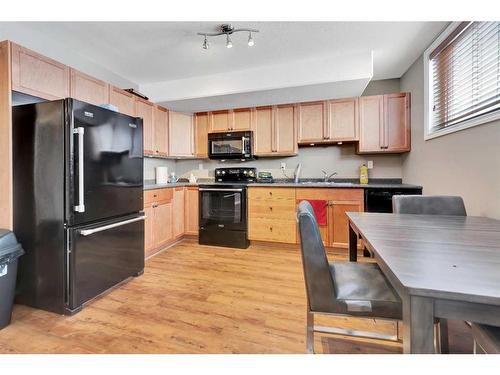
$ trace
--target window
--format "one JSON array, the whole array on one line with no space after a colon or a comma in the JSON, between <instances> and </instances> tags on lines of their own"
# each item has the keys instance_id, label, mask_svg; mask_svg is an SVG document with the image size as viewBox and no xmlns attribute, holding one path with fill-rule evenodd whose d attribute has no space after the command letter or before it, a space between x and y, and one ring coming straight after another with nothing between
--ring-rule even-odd
<instances>
[{"instance_id":1,"label":"window","mask_svg":"<svg viewBox=\"0 0 500 375\"><path fill-rule=\"evenodd\" d=\"M425 140L495 120L500 118L500 22L458 22L450 25L445 31L427 50L424 54L425 74L425 109L426 123Z\"/></svg>"}]
</instances>

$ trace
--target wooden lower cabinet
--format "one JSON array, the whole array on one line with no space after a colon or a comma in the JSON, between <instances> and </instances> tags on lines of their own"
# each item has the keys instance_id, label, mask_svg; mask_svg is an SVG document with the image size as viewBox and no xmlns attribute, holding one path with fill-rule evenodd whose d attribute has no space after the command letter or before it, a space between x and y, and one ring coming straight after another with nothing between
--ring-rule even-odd
<instances>
[{"instance_id":1,"label":"wooden lower cabinet","mask_svg":"<svg viewBox=\"0 0 500 375\"><path fill-rule=\"evenodd\" d=\"M173 193L172 219L173 235L176 239L184 235L185 227L185 196L184 187L175 187Z\"/></svg>"},{"instance_id":2,"label":"wooden lower cabinet","mask_svg":"<svg viewBox=\"0 0 500 375\"><path fill-rule=\"evenodd\" d=\"M349 239L348 235L349 231L348 220L346 212L364 212L364 190L352 188L345 189L337 188L330 189L326 188L298 188L296 191L296 202L297 206L303 200L327 200L327 224L324 226L320 226L320 232L325 246L347 248Z\"/></svg>"},{"instance_id":3,"label":"wooden lower cabinet","mask_svg":"<svg viewBox=\"0 0 500 375\"><path fill-rule=\"evenodd\" d=\"M192 235L198 235L199 231L199 195L197 187L187 187L185 190L185 234Z\"/></svg>"},{"instance_id":4,"label":"wooden lower cabinet","mask_svg":"<svg viewBox=\"0 0 500 375\"><path fill-rule=\"evenodd\" d=\"M250 240L254 240L287 243L296 243L295 197L295 189L291 188L278 188L256 187L248 189L248 218L249 222L248 229L248 236Z\"/></svg>"}]
</instances>

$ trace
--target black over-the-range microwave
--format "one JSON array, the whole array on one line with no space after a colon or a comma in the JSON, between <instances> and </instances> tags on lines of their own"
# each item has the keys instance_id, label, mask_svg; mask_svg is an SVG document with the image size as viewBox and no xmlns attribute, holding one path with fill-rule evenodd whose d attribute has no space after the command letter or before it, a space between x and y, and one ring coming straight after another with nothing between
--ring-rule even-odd
<instances>
[{"instance_id":1,"label":"black over-the-range microwave","mask_svg":"<svg viewBox=\"0 0 500 375\"><path fill-rule=\"evenodd\" d=\"M214 133L208 134L208 155L210 159L223 160L248 160L254 158L253 151L253 131L234 131L236 132Z\"/></svg>"}]
</instances>

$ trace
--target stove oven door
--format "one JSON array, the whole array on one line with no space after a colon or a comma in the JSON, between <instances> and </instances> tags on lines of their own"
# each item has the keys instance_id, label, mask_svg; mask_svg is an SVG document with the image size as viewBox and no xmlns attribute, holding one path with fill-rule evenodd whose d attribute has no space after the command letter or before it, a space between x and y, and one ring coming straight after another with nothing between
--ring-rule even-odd
<instances>
[{"instance_id":1,"label":"stove oven door","mask_svg":"<svg viewBox=\"0 0 500 375\"><path fill-rule=\"evenodd\" d=\"M246 196L246 189L243 187L199 187L200 209L199 217L200 228L206 229L235 230L246 231L247 223Z\"/></svg>"}]
</instances>

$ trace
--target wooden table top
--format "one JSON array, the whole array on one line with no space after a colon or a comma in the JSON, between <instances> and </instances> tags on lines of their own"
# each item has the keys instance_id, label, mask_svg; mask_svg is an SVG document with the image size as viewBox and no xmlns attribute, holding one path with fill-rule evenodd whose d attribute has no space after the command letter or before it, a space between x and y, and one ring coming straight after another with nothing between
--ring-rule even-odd
<instances>
[{"instance_id":1,"label":"wooden table top","mask_svg":"<svg viewBox=\"0 0 500 375\"><path fill-rule=\"evenodd\" d=\"M347 213L354 230L360 234L367 243L367 247L374 252L378 262L384 265L410 294L489 304L500 305L500 221L482 217L475 217L371 213L352 213Z\"/></svg>"}]
</instances>

